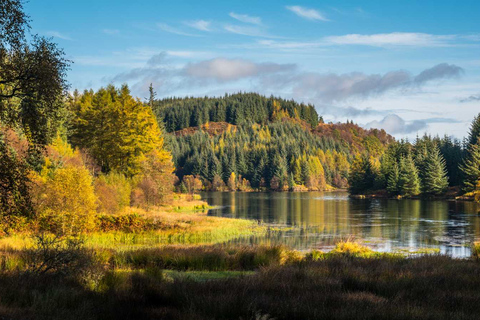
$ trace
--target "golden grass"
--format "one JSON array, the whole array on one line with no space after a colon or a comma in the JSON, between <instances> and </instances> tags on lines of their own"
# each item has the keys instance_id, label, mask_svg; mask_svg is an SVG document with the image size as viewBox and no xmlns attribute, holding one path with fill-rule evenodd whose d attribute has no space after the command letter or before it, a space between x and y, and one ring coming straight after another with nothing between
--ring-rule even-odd
<instances>
[{"instance_id":1,"label":"golden grass","mask_svg":"<svg viewBox=\"0 0 480 320\"><path fill-rule=\"evenodd\" d=\"M189 200L181 194L171 205L152 208L148 210L130 207L123 210L120 215L136 214L142 217L161 222L161 229L136 233L118 231L98 232L93 232L86 235L85 242L86 246L92 248L102 248L128 250L143 247L149 247L161 245L180 244L195 245L220 243L238 238L256 235L263 235L267 229L254 221L207 216L208 205L203 201L197 199ZM5 237L0 240L0 250L19 250L30 247L33 243L28 232Z\"/></svg>"}]
</instances>

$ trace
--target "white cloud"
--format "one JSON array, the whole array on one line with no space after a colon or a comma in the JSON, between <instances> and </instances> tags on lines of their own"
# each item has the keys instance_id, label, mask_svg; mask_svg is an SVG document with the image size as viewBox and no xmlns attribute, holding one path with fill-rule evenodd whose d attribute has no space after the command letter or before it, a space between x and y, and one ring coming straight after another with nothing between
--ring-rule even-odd
<instances>
[{"instance_id":1,"label":"white cloud","mask_svg":"<svg viewBox=\"0 0 480 320\"><path fill-rule=\"evenodd\" d=\"M261 18L259 17L250 16L245 14L238 14L230 11L229 16L237 20L242 22L247 23L259 25L263 24L262 23Z\"/></svg>"},{"instance_id":2,"label":"white cloud","mask_svg":"<svg viewBox=\"0 0 480 320\"><path fill-rule=\"evenodd\" d=\"M166 32L167 32L179 35L194 37L198 37L199 35L192 34L184 32L181 30L164 23L157 23L157 27L162 30Z\"/></svg>"},{"instance_id":3,"label":"white cloud","mask_svg":"<svg viewBox=\"0 0 480 320\"><path fill-rule=\"evenodd\" d=\"M370 122L365 125L366 128L372 128L383 129L387 132L391 134L406 134L418 132L427 128L427 124L425 121L419 120L412 121L407 123L404 119L395 114L386 115L382 120L378 121L374 121Z\"/></svg>"},{"instance_id":4,"label":"white cloud","mask_svg":"<svg viewBox=\"0 0 480 320\"><path fill-rule=\"evenodd\" d=\"M230 81L248 77L259 76L267 74L276 74L280 72L286 72L295 70L295 65L287 64L263 63L254 63L254 62L242 59L235 59L217 58L210 60L202 61L197 63L189 64L184 69L185 74L191 77L198 78L212 79L218 81Z\"/></svg>"},{"instance_id":5,"label":"white cloud","mask_svg":"<svg viewBox=\"0 0 480 320\"><path fill-rule=\"evenodd\" d=\"M211 23L210 21L201 20L197 20L195 21L191 21L185 22L185 24L191 27L201 31L205 31L207 32L211 31L210 27Z\"/></svg>"},{"instance_id":6,"label":"white cloud","mask_svg":"<svg viewBox=\"0 0 480 320\"><path fill-rule=\"evenodd\" d=\"M237 34L248 36L267 38L276 38L276 36L271 35L261 29L257 27L249 26L227 25L223 27L226 31Z\"/></svg>"},{"instance_id":7,"label":"white cloud","mask_svg":"<svg viewBox=\"0 0 480 320\"><path fill-rule=\"evenodd\" d=\"M297 15L303 18L310 20L329 21L322 13L317 10L313 9L311 9L299 6L286 6L286 10L287 9L291 11Z\"/></svg>"},{"instance_id":8,"label":"white cloud","mask_svg":"<svg viewBox=\"0 0 480 320\"><path fill-rule=\"evenodd\" d=\"M72 39L72 38L68 36L57 31L47 31L45 34L48 36L71 41Z\"/></svg>"},{"instance_id":9,"label":"white cloud","mask_svg":"<svg viewBox=\"0 0 480 320\"><path fill-rule=\"evenodd\" d=\"M448 46L451 41L457 38L455 35L436 35L421 33L411 33L393 32L395 33L374 34L370 35L354 34L350 34L346 35L325 37L324 40L327 43L341 45L362 45L383 47L384 46L408 46L427 47Z\"/></svg>"}]
</instances>

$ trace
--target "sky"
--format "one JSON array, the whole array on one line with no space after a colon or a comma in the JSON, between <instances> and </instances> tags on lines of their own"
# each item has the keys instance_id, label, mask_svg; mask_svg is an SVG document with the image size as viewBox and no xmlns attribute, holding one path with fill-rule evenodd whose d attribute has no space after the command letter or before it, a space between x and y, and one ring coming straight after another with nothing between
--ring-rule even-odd
<instances>
[{"instance_id":1,"label":"sky","mask_svg":"<svg viewBox=\"0 0 480 320\"><path fill-rule=\"evenodd\" d=\"M73 63L67 77L72 89L96 89L109 84L128 84L133 94L144 100L148 95L148 86L152 83L158 97L183 96L221 96L226 93L255 92L313 104L326 122L353 121L366 128L382 128L398 138L413 138L424 133L454 136L461 139L467 134L470 123L480 110L480 0L447 1L441 0L406 1L271 1L181 1L147 0L129 1L98 1L31 0L24 6L31 19L32 32L54 39Z\"/></svg>"}]
</instances>

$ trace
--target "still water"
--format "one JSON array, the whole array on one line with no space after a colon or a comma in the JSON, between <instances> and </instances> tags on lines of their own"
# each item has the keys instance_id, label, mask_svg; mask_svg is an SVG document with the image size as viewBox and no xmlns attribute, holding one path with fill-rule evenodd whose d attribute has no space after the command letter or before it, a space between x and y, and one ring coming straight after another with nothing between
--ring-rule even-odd
<instances>
[{"instance_id":1,"label":"still water","mask_svg":"<svg viewBox=\"0 0 480 320\"><path fill-rule=\"evenodd\" d=\"M282 243L301 250L314 249L328 250L340 239L352 238L363 242L378 251L415 251L427 249L436 249L441 253L456 257L466 257L470 255L471 242L480 240L480 206L472 202L439 201L427 200L349 199L347 192L269 193L240 193L204 192L201 197L211 205L217 208L208 211L208 215L257 220L275 227L292 227L284 231L271 233L267 236L239 240L240 242L259 243Z\"/></svg>"}]
</instances>

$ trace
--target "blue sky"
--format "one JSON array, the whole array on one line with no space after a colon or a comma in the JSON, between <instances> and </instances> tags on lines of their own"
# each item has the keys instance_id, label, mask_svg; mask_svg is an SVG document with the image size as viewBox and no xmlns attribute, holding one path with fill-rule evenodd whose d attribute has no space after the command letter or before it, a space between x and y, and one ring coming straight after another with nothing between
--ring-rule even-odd
<instances>
[{"instance_id":1,"label":"blue sky","mask_svg":"<svg viewBox=\"0 0 480 320\"><path fill-rule=\"evenodd\" d=\"M268 95L272 94L314 104L327 121L343 121L351 119L365 127L381 127L399 137L413 137L424 132L462 137L467 133L469 123L480 110L480 1L219 1L89 1L31 0L24 7L32 19L32 31L55 39L74 63L68 77L73 89L97 88L110 84L129 83L133 93L141 98L146 97L148 85L152 82L159 97L221 95L226 92L253 91Z\"/></svg>"}]
</instances>

